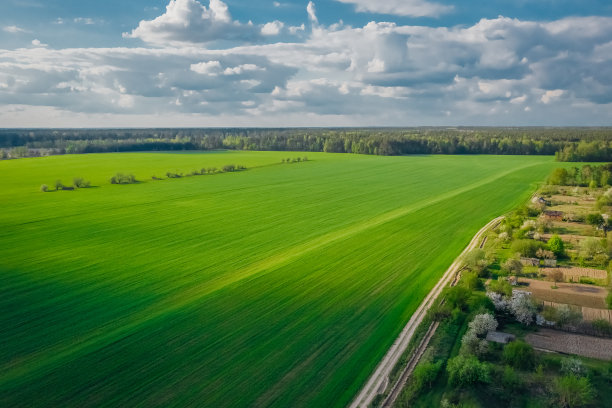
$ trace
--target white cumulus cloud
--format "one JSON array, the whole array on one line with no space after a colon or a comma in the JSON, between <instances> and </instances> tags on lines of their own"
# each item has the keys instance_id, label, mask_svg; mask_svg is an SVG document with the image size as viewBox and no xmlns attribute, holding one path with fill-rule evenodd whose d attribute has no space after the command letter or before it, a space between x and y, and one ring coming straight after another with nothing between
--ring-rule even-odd
<instances>
[{"instance_id":1,"label":"white cumulus cloud","mask_svg":"<svg viewBox=\"0 0 612 408\"><path fill-rule=\"evenodd\" d=\"M261 30L261 34L268 36L272 36L280 34L280 33L284 26L284 23L280 21L275 21L264 24Z\"/></svg>"},{"instance_id":2,"label":"white cumulus cloud","mask_svg":"<svg viewBox=\"0 0 612 408\"><path fill-rule=\"evenodd\" d=\"M208 8L196 0L170 0L165 13L153 20L144 20L130 33L123 33L124 38L137 38L149 43L161 45L183 43L205 43L218 40L254 41L260 37L260 30L251 23L244 24L237 21L233 21L226 4L220 0L210 0Z\"/></svg>"}]
</instances>

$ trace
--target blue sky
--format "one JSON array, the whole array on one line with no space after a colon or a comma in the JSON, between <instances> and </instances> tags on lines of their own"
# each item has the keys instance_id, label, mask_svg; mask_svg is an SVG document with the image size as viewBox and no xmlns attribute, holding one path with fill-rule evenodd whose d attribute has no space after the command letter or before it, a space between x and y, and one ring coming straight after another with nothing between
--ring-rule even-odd
<instances>
[{"instance_id":1,"label":"blue sky","mask_svg":"<svg viewBox=\"0 0 612 408\"><path fill-rule=\"evenodd\" d=\"M182 0L82 1L70 0L3 0L0 4L0 127L203 126L546 125L612 125L612 2L601 0L430 1L426 0L320 0L316 1Z\"/></svg>"}]
</instances>

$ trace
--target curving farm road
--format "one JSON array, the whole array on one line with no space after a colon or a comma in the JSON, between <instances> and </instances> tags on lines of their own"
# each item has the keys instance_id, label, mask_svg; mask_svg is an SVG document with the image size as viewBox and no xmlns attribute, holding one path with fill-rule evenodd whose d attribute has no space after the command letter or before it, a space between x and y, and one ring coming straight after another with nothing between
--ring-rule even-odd
<instances>
[{"instance_id":1,"label":"curving farm road","mask_svg":"<svg viewBox=\"0 0 612 408\"><path fill-rule=\"evenodd\" d=\"M466 253L479 246L482 236L493 226L501 221L504 217L500 216L487 223L473 238L469 244L455 260L435 286L426 297L414 313L398 337L366 383L350 405L350 408L368 408L377 395L385 391L389 382L389 376L393 368L398 362L413 337L415 332L430 308L443 290L451 281L455 275L461 268L461 257ZM418 348L424 348L422 345Z\"/></svg>"}]
</instances>

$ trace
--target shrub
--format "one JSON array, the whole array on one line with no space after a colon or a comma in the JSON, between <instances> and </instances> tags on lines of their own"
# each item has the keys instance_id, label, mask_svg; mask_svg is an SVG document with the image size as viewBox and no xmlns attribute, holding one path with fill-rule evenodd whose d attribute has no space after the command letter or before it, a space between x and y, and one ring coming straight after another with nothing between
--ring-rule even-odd
<instances>
[{"instance_id":1,"label":"shrub","mask_svg":"<svg viewBox=\"0 0 612 408\"><path fill-rule=\"evenodd\" d=\"M569 408L580 407L587 405L593 401L595 393L591 384L587 377L577 377L573 375L567 375L558 380L556 384L556 390L558 395L560 406Z\"/></svg>"},{"instance_id":2,"label":"shrub","mask_svg":"<svg viewBox=\"0 0 612 408\"><path fill-rule=\"evenodd\" d=\"M511 258L502 264L502 269L513 275L519 276L522 272L523 268L523 266L519 260L514 258Z\"/></svg>"},{"instance_id":3,"label":"shrub","mask_svg":"<svg viewBox=\"0 0 612 408\"><path fill-rule=\"evenodd\" d=\"M229 165L227 165L223 166L222 171L225 172L231 172L235 171L236 168L235 165L231 164Z\"/></svg>"},{"instance_id":4,"label":"shrub","mask_svg":"<svg viewBox=\"0 0 612 408\"><path fill-rule=\"evenodd\" d=\"M525 342L518 340L509 343L504 347L503 358L506 363L515 368L526 370L532 370L535 365L535 354L533 348Z\"/></svg>"},{"instance_id":5,"label":"shrub","mask_svg":"<svg viewBox=\"0 0 612 408\"><path fill-rule=\"evenodd\" d=\"M423 389L424 387L431 388L434 381L435 381L442 366L442 361L435 363L422 363L418 364L414 370L413 375L413 379L416 389L419 390Z\"/></svg>"},{"instance_id":6,"label":"shrub","mask_svg":"<svg viewBox=\"0 0 612 408\"><path fill-rule=\"evenodd\" d=\"M510 297L512 296L512 287L508 281L504 280L498 280L500 279L493 281L490 282L489 286L489 290L493 292L497 293L503 296Z\"/></svg>"},{"instance_id":7,"label":"shrub","mask_svg":"<svg viewBox=\"0 0 612 408\"><path fill-rule=\"evenodd\" d=\"M525 239L515 241L512 245L511 249L513 253L518 253L522 256L526 257L530 257L532 258L536 256L537 250L541 248L543 245L542 243L537 241Z\"/></svg>"},{"instance_id":8,"label":"shrub","mask_svg":"<svg viewBox=\"0 0 612 408\"><path fill-rule=\"evenodd\" d=\"M447 289L446 292L446 299L449 304L452 308L457 308L464 309L467 303L467 301L471 294L471 290L465 287L461 286L455 286Z\"/></svg>"},{"instance_id":9,"label":"shrub","mask_svg":"<svg viewBox=\"0 0 612 408\"><path fill-rule=\"evenodd\" d=\"M585 239L580 243L580 249L579 254L585 258L590 259L600 254L604 254L606 248L602 244L601 240L597 238L593 237L589 237Z\"/></svg>"},{"instance_id":10,"label":"shrub","mask_svg":"<svg viewBox=\"0 0 612 408\"><path fill-rule=\"evenodd\" d=\"M450 305L448 303L442 304L437 303L428 310L428 315L431 320L436 321L441 321L449 317L452 311Z\"/></svg>"},{"instance_id":11,"label":"shrub","mask_svg":"<svg viewBox=\"0 0 612 408\"><path fill-rule=\"evenodd\" d=\"M605 222L604 221L603 216L599 213L591 213L586 216L586 223L593 226L598 226Z\"/></svg>"},{"instance_id":12,"label":"shrub","mask_svg":"<svg viewBox=\"0 0 612 408\"><path fill-rule=\"evenodd\" d=\"M58 190L63 190L64 188L64 187L63 183L59 180L58 179L55 183L55 189Z\"/></svg>"},{"instance_id":13,"label":"shrub","mask_svg":"<svg viewBox=\"0 0 612 408\"><path fill-rule=\"evenodd\" d=\"M208 168L207 171L208 174L213 174L217 172L217 168L215 167L210 167L212 168Z\"/></svg>"},{"instance_id":14,"label":"shrub","mask_svg":"<svg viewBox=\"0 0 612 408\"><path fill-rule=\"evenodd\" d=\"M112 177L111 178L110 180L111 184L133 184L137 182L134 175L130 174L116 173L116 175Z\"/></svg>"},{"instance_id":15,"label":"shrub","mask_svg":"<svg viewBox=\"0 0 612 408\"><path fill-rule=\"evenodd\" d=\"M561 371L565 374L577 376L583 376L586 374L586 370L581 360L574 358L566 358L561 361Z\"/></svg>"},{"instance_id":16,"label":"shrub","mask_svg":"<svg viewBox=\"0 0 612 408\"><path fill-rule=\"evenodd\" d=\"M557 309L557 316L558 314L557 322L559 326L571 325L575 325L579 323L582 319L582 313L579 311L569 306L570 305L562 304Z\"/></svg>"},{"instance_id":17,"label":"shrub","mask_svg":"<svg viewBox=\"0 0 612 408\"><path fill-rule=\"evenodd\" d=\"M479 248L475 248L477 249L473 249L464 255L463 262L469 269L473 271L480 272L489 265L487 259L486 261L486 256L485 251Z\"/></svg>"},{"instance_id":18,"label":"shrub","mask_svg":"<svg viewBox=\"0 0 612 408\"><path fill-rule=\"evenodd\" d=\"M449 375L449 381L452 386L466 386L478 383L486 383L490 382L490 368L488 364L480 361L475 356L466 356L460 355L449 360L447 366L447 371Z\"/></svg>"},{"instance_id":19,"label":"shrub","mask_svg":"<svg viewBox=\"0 0 612 408\"><path fill-rule=\"evenodd\" d=\"M308 157L306 156L305 155L302 159L302 161L308 161Z\"/></svg>"},{"instance_id":20,"label":"shrub","mask_svg":"<svg viewBox=\"0 0 612 408\"><path fill-rule=\"evenodd\" d=\"M551 237L547 243L549 250L553 252L555 256L560 257L564 256L565 250L564 243L560 236L555 234Z\"/></svg>"},{"instance_id":21,"label":"shrub","mask_svg":"<svg viewBox=\"0 0 612 408\"><path fill-rule=\"evenodd\" d=\"M40 191L45 192L47 192L49 188L48 185L44 184L43 183L40 187Z\"/></svg>"},{"instance_id":22,"label":"shrub","mask_svg":"<svg viewBox=\"0 0 612 408\"><path fill-rule=\"evenodd\" d=\"M182 176L182 174L181 173L177 173L167 172L166 174L167 178L181 178Z\"/></svg>"},{"instance_id":23,"label":"shrub","mask_svg":"<svg viewBox=\"0 0 612 408\"><path fill-rule=\"evenodd\" d=\"M509 391L516 391L522 387L522 382L519 376L513 368L509 366L505 366L501 377L502 381L503 388Z\"/></svg>"},{"instance_id":24,"label":"shrub","mask_svg":"<svg viewBox=\"0 0 612 408\"><path fill-rule=\"evenodd\" d=\"M465 273L461 281L464 285L471 290L476 290L481 289L482 285L482 283L477 274L473 272L469 273Z\"/></svg>"},{"instance_id":25,"label":"shrub","mask_svg":"<svg viewBox=\"0 0 612 408\"><path fill-rule=\"evenodd\" d=\"M90 182L83 179L84 178L79 177L75 177L73 180L73 183L74 187L79 188L89 188L90 186Z\"/></svg>"},{"instance_id":26,"label":"shrub","mask_svg":"<svg viewBox=\"0 0 612 408\"><path fill-rule=\"evenodd\" d=\"M601 335L609 336L612 335L612 325L608 320L604 319L597 319L592 322L592 324L593 328Z\"/></svg>"}]
</instances>

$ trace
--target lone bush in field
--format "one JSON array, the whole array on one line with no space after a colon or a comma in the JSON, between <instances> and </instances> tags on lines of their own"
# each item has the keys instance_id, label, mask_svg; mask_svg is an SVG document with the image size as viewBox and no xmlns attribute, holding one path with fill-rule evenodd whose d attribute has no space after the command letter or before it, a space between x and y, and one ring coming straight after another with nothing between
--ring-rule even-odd
<instances>
[{"instance_id":1,"label":"lone bush in field","mask_svg":"<svg viewBox=\"0 0 612 408\"><path fill-rule=\"evenodd\" d=\"M90 186L90 182L83 179L84 178L79 177L75 177L73 180L73 186L76 188L89 188Z\"/></svg>"},{"instance_id":2,"label":"lone bush in field","mask_svg":"<svg viewBox=\"0 0 612 408\"><path fill-rule=\"evenodd\" d=\"M44 184L42 184L40 188L41 191L43 192L47 192L49 188L48 185Z\"/></svg>"},{"instance_id":3,"label":"lone bush in field","mask_svg":"<svg viewBox=\"0 0 612 408\"><path fill-rule=\"evenodd\" d=\"M59 180L58 179L55 183L55 187L56 191L63 190L64 188L64 187L63 183Z\"/></svg>"},{"instance_id":4,"label":"lone bush in field","mask_svg":"<svg viewBox=\"0 0 612 408\"><path fill-rule=\"evenodd\" d=\"M504 347L503 358L506 363L513 367L524 370L532 370L535 366L535 354L533 348L523 341L518 340L509 343Z\"/></svg>"},{"instance_id":5,"label":"lone bush in field","mask_svg":"<svg viewBox=\"0 0 612 408\"><path fill-rule=\"evenodd\" d=\"M134 175L130 174L116 173L116 175L112 177L111 178L110 180L111 184L133 184L137 182Z\"/></svg>"}]
</instances>

